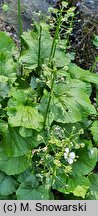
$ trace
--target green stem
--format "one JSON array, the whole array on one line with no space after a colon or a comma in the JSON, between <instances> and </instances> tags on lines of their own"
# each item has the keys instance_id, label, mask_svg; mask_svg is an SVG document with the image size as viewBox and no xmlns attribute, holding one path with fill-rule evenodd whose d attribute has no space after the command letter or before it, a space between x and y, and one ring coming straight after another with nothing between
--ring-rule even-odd
<instances>
[{"instance_id":1,"label":"green stem","mask_svg":"<svg viewBox=\"0 0 98 216\"><path fill-rule=\"evenodd\" d=\"M61 23L62 18L62 14L63 8L62 10L61 8L60 13L57 23L58 22L55 33L52 45L49 59L49 62L51 62L55 55L55 53L57 45L57 41L59 38L59 31Z\"/></svg>"},{"instance_id":2,"label":"green stem","mask_svg":"<svg viewBox=\"0 0 98 216\"><path fill-rule=\"evenodd\" d=\"M97 61L98 63L98 59L96 58L90 70L91 73L93 73L96 67Z\"/></svg>"},{"instance_id":3,"label":"green stem","mask_svg":"<svg viewBox=\"0 0 98 216\"><path fill-rule=\"evenodd\" d=\"M59 31L62 19L62 13L63 9L61 9L60 12L58 20L58 22L55 33L52 45L50 54L49 58L49 62L51 65L52 70L53 68L52 58L53 59L54 58L56 50L57 44L57 42L59 38ZM46 126L47 116L48 116L50 104L51 103L51 99L52 95L54 82L55 78L55 72L53 69L52 75L52 80L50 93L48 102L46 110L44 124L44 129Z\"/></svg>"},{"instance_id":4,"label":"green stem","mask_svg":"<svg viewBox=\"0 0 98 216\"><path fill-rule=\"evenodd\" d=\"M19 27L19 31L20 45L20 52L22 52L22 40L21 36L23 32L22 25L21 12L21 0L18 0L18 19Z\"/></svg>"},{"instance_id":5,"label":"green stem","mask_svg":"<svg viewBox=\"0 0 98 216\"><path fill-rule=\"evenodd\" d=\"M53 168L53 171L51 184L52 186L56 175L57 168L56 167L56 166Z\"/></svg>"},{"instance_id":6,"label":"green stem","mask_svg":"<svg viewBox=\"0 0 98 216\"><path fill-rule=\"evenodd\" d=\"M23 49L22 39L21 35L23 34L22 22L21 15L21 0L18 0L18 18L19 28L19 32L20 46L20 55ZM22 65L20 66L21 76L23 75L23 66Z\"/></svg>"},{"instance_id":7,"label":"green stem","mask_svg":"<svg viewBox=\"0 0 98 216\"><path fill-rule=\"evenodd\" d=\"M44 122L44 129L46 125L46 123L47 117L49 112L49 108L50 106L51 100L53 89L54 82L55 78L55 72L53 70L52 77L51 90L50 91L49 98L46 110Z\"/></svg>"},{"instance_id":8,"label":"green stem","mask_svg":"<svg viewBox=\"0 0 98 216\"><path fill-rule=\"evenodd\" d=\"M66 49L70 44L70 33L72 32L69 32L67 36L66 45ZM70 29L72 29L73 25L73 21L74 17L73 15L70 23Z\"/></svg>"},{"instance_id":9,"label":"green stem","mask_svg":"<svg viewBox=\"0 0 98 216\"><path fill-rule=\"evenodd\" d=\"M39 39L39 43L38 56L38 67L37 68L40 76L40 72L41 68L40 69L41 64L40 60L41 56L41 43L42 31L42 27L40 25L40 32Z\"/></svg>"}]
</instances>

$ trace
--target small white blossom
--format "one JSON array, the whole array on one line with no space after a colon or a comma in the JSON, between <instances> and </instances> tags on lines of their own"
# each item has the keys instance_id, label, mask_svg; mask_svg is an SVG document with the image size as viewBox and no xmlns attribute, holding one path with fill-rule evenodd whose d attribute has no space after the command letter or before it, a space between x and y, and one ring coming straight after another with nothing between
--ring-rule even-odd
<instances>
[{"instance_id":1,"label":"small white blossom","mask_svg":"<svg viewBox=\"0 0 98 216\"><path fill-rule=\"evenodd\" d=\"M69 154L69 158L67 160L69 164L72 164L74 161L75 157L75 153L74 152L70 152Z\"/></svg>"},{"instance_id":2,"label":"small white blossom","mask_svg":"<svg viewBox=\"0 0 98 216\"><path fill-rule=\"evenodd\" d=\"M75 153L73 152L69 152L69 148L65 148L64 157L65 161L66 159L68 163L71 164L74 162L75 157Z\"/></svg>"},{"instance_id":3,"label":"small white blossom","mask_svg":"<svg viewBox=\"0 0 98 216\"><path fill-rule=\"evenodd\" d=\"M74 152L70 152L69 155L70 158L75 159L75 153Z\"/></svg>"},{"instance_id":4,"label":"small white blossom","mask_svg":"<svg viewBox=\"0 0 98 216\"><path fill-rule=\"evenodd\" d=\"M65 151L68 155L69 151L69 148L65 148Z\"/></svg>"},{"instance_id":5,"label":"small white blossom","mask_svg":"<svg viewBox=\"0 0 98 216\"><path fill-rule=\"evenodd\" d=\"M64 155L64 159L67 159L68 155L65 151Z\"/></svg>"},{"instance_id":6,"label":"small white blossom","mask_svg":"<svg viewBox=\"0 0 98 216\"><path fill-rule=\"evenodd\" d=\"M68 160L67 160L69 164L72 164L73 163L73 159L72 158L68 158Z\"/></svg>"},{"instance_id":7,"label":"small white blossom","mask_svg":"<svg viewBox=\"0 0 98 216\"><path fill-rule=\"evenodd\" d=\"M64 159L67 159L68 157L69 152L69 148L65 148L64 157Z\"/></svg>"}]
</instances>

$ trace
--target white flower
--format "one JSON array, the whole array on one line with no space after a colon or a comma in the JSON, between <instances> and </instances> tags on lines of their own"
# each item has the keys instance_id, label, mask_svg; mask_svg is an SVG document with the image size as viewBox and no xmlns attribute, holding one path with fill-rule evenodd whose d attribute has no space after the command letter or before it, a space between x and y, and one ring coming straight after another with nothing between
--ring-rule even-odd
<instances>
[{"instance_id":1,"label":"white flower","mask_svg":"<svg viewBox=\"0 0 98 216\"><path fill-rule=\"evenodd\" d=\"M72 164L74 161L75 157L75 153L73 152L69 152L69 148L65 148L64 156L64 160L65 158L69 164Z\"/></svg>"},{"instance_id":2,"label":"white flower","mask_svg":"<svg viewBox=\"0 0 98 216\"><path fill-rule=\"evenodd\" d=\"M68 155L69 151L69 148L65 148L65 151Z\"/></svg>"},{"instance_id":3,"label":"white flower","mask_svg":"<svg viewBox=\"0 0 98 216\"><path fill-rule=\"evenodd\" d=\"M69 156L68 160L67 160L69 164L72 164L74 161L75 157L75 153L74 152L70 152L69 155Z\"/></svg>"},{"instance_id":4,"label":"white flower","mask_svg":"<svg viewBox=\"0 0 98 216\"><path fill-rule=\"evenodd\" d=\"M64 159L67 159L68 157L69 152L69 148L65 148L64 157Z\"/></svg>"},{"instance_id":5,"label":"white flower","mask_svg":"<svg viewBox=\"0 0 98 216\"><path fill-rule=\"evenodd\" d=\"M68 157L68 155L65 151L64 155L64 159L67 159Z\"/></svg>"},{"instance_id":6,"label":"white flower","mask_svg":"<svg viewBox=\"0 0 98 216\"><path fill-rule=\"evenodd\" d=\"M68 158L68 160L67 160L69 164L72 164L73 163L73 159L72 158Z\"/></svg>"},{"instance_id":7,"label":"white flower","mask_svg":"<svg viewBox=\"0 0 98 216\"><path fill-rule=\"evenodd\" d=\"M74 152L70 152L69 155L70 158L75 159L75 153Z\"/></svg>"}]
</instances>

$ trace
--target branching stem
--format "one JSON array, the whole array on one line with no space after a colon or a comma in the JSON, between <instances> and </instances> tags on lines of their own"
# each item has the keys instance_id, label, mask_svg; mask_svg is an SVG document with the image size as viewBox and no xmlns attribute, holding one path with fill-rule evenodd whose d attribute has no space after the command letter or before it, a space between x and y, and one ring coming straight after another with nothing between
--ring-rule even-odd
<instances>
[{"instance_id":1,"label":"branching stem","mask_svg":"<svg viewBox=\"0 0 98 216\"><path fill-rule=\"evenodd\" d=\"M53 41L52 45L49 59L49 63L51 63L52 59L54 58L56 49L58 42L59 36L59 32L61 24L62 18L62 12L63 8L62 10L61 8L59 16L57 23L58 23L56 29Z\"/></svg>"},{"instance_id":2,"label":"branching stem","mask_svg":"<svg viewBox=\"0 0 98 216\"><path fill-rule=\"evenodd\" d=\"M49 64L50 64L52 69L53 69L53 61L52 60L54 59L57 46L59 37L59 32L61 24L62 18L62 13L63 9L61 9L60 12L57 23L58 23L56 29L52 45L49 59ZM55 78L55 70L52 70L52 76L51 79L52 79L50 93L48 102L45 115L44 124L44 129L46 126L47 116L48 116L50 104L51 104L51 100L53 89L54 82Z\"/></svg>"}]
</instances>

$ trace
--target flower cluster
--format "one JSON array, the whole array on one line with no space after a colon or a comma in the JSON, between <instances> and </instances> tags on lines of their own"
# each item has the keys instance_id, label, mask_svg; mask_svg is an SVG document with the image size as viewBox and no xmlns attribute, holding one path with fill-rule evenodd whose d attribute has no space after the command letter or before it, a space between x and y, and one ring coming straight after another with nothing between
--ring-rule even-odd
<instances>
[{"instance_id":1,"label":"flower cluster","mask_svg":"<svg viewBox=\"0 0 98 216\"><path fill-rule=\"evenodd\" d=\"M70 152L69 148L65 148L64 157L65 161L66 159L68 163L71 164L74 162L75 157L75 153L74 152Z\"/></svg>"}]
</instances>

